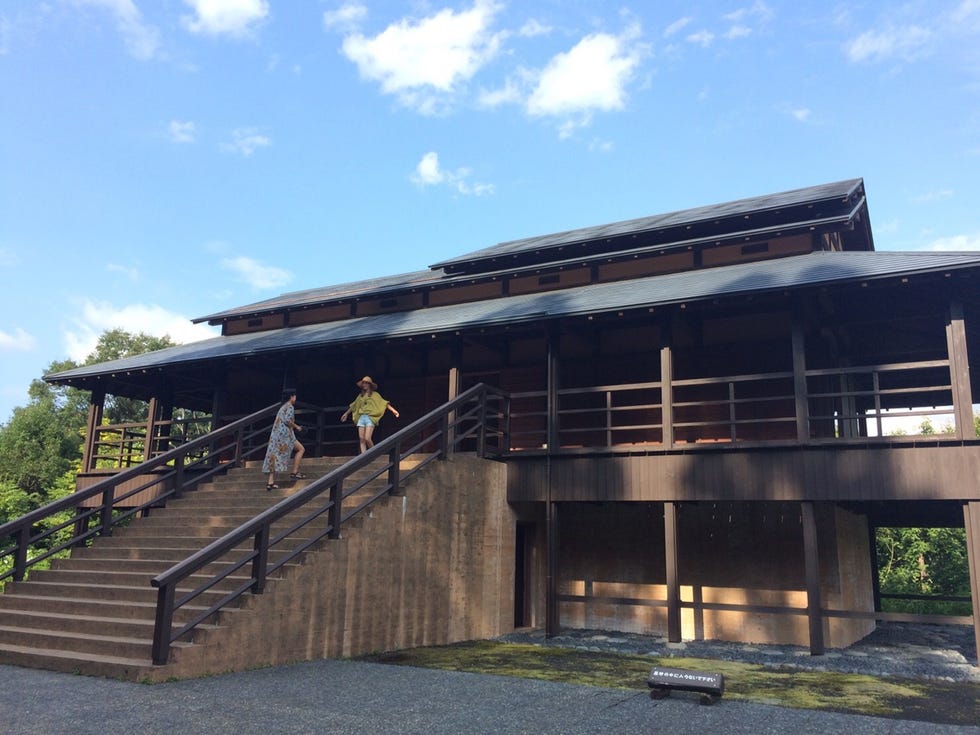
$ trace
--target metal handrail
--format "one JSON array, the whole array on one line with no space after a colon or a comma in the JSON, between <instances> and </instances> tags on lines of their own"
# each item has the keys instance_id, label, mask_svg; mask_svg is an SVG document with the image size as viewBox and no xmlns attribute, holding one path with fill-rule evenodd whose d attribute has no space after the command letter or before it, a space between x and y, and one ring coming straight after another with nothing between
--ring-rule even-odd
<instances>
[{"instance_id":1,"label":"metal handrail","mask_svg":"<svg viewBox=\"0 0 980 735\"><path fill-rule=\"evenodd\" d=\"M14 539L13 545L0 550L0 557L14 555L13 568L0 575L0 581L12 577L14 581L22 581L28 568L60 551L79 545L98 535L111 535L113 527L150 506L159 504L162 499L179 497L184 491L206 478L240 464L247 454L252 454L265 447L257 445L247 452L242 449L245 441L266 432L265 426L260 431L245 432L256 422L275 416L281 404L277 403L104 479L84 489L43 506L0 526L0 539L10 536ZM74 523L75 531L70 539L32 558L28 558L29 546ZM174 483L153 497L118 514L113 512L118 503L152 487L172 481ZM74 509L75 513L71 519L32 536L34 525L61 512ZM118 495L117 490L123 484L159 470L164 470L147 481ZM225 461L211 461L223 452L233 450L233 456ZM206 463L210 465L200 473L191 476L187 471ZM101 496L100 505L92 507L82 505L85 501ZM87 528L92 517L98 517L98 526L93 529ZM195 454L206 448L212 451L203 458ZM225 439L230 440L217 447L216 442ZM184 462L192 456L193 462Z\"/></svg>"},{"instance_id":2,"label":"metal handrail","mask_svg":"<svg viewBox=\"0 0 980 735\"><path fill-rule=\"evenodd\" d=\"M262 594L268 576L325 537L339 538L343 523L384 496L397 493L405 480L433 460L444 459L464 440L475 439L477 456L488 456L491 416L487 409L488 401L500 400L503 404L496 415L504 425L496 430L499 441L496 451L500 455L507 451L506 418L509 411L509 395L484 383L471 388L332 471L274 505L187 558L154 577L151 584L158 589L153 644L153 663L159 666L168 662L172 642L247 592ZM251 578L225 594L215 603L175 630L174 612L246 565L251 565ZM253 539L252 548L222 571L177 598L177 586L211 563L226 555L249 538ZM293 533L325 514L329 522L296 548L290 550L270 564L270 550ZM385 473L387 477L384 486L350 512L342 513L342 501ZM410 470L401 472L400 462L435 441L438 447ZM385 464L368 478L350 487L345 484L352 474L385 457ZM304 508L310 511L304 517L273 537L271 526L293 512ZM461 412L460 408L475 401L476 410ZM314 502L329 490L329 499L324 503ZM461 429L467 421L472 424L467 430Z\"/></svg>"}]
</instances>

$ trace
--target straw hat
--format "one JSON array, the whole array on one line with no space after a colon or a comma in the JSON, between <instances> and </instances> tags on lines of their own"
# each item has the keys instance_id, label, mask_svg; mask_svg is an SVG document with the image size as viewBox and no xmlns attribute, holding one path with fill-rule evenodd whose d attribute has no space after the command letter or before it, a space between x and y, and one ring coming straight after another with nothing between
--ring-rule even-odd
<instances>
[{"instance_id":1,"label":"straw hat","mask_svg":"<svg viewBox=\"0 0 980 735\"><path fill-rule=\"evenodd\" d=\"M364 389L366 383L370 386L372 390L377 390L378 386L377 385L370 376L364 376L361 380L356 383L357 387Z\"/></svg>"}]
</instances>

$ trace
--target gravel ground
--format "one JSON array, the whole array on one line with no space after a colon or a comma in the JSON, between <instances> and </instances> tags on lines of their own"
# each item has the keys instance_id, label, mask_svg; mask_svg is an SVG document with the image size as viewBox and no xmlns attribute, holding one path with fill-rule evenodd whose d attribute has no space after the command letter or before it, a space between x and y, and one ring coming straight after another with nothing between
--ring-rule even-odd
<instances>
[{"instance_id":1,"label":"gravel ground","mask_svg":"<svg viewBox=\"0 0 980 735\"><path fill-rule=\"evenodd\" d=\"M658 657L692 657L725 660L811 670L821 670L895 677L980 682L980 670L977 666L973 629L967 626L942 626L881 623L872 634L849 648L829 650L822 656L811 656L808 649L797 646L748 644L713 641L691 641L671 644L663 637L590 630L564 630L561 635L546 640L542 631L521 631L501 637L502 641L580 648L585 650L642 654Z\"/></svg>"},{"instance_id":2,"label":"gravel ground","mask_svg":"<svg viewBox=\"0 0 980 735\"><path fill-rule=\"evenodd\" d=\"M654 702L646 694L530 680L336 660L307 663L151 686L0 665L0 731L6 735L182 735L355 734L456 735L462 733L532 733L536 735L592 735L602 733L668 733L672 735L723 733L727 735L822 735L841 731L864 735L980 735L980 728L951 726L796 709L724 700L710 707L699 706L695 698L680 695Z\"/></svg>"}]
</instances>

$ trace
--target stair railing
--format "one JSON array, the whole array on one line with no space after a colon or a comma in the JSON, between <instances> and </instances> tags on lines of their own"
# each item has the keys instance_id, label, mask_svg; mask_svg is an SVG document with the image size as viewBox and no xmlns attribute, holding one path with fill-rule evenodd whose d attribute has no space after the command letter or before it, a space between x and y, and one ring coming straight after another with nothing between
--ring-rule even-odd
<instances>
[{"instance_id":1,"label":"stair railing","mask_svg":"<svg viewBox=\"0 0 980 735\"><path fill-rule=\"evenodd\" d=\"M34 510L0 526L0 541L11 537L13 544L0 550L0 560L13 556L12 568L0 574L0 583L8 579L21 582L30 567L67 549L86 544L96 536L110 536L115 527L141 512L176 497L212 476L226 471L263 452L267 444L272 422L281 404L277 403L104 479L86 488ZM52 544L31 557L30 548L39 544ZM60 538L59 531L72 527L71 535L66 539ZM147 492L138 502L134 496Z\"/></svg>"},{"instance_id":2,"label":"stair railing","mask_svg":"<svg viewBox=\"0 0 980 735\"><path fill-rule=\"evenodd\" d=\"M325 538L339 539L344 523L386 495L399 495L405 481L432 461L444 459L455 451L472 449L479 457L493 457L505 454L509 448L506 418L509 412L509 395L482 383L471 388L332 471L152 579L152 585L158 589L152 658L156 666L168 663L171 644L247 592L262 594L267 577ZM174 626L175 613L236 572L248 568L250 577L238 584L205 609L198 605L179 627ZM293 533L326 516L326 523L312 526L313 533L294 548L284 548L278 545ZM342 502L384 475L385 483L354 507L345 509ZM188 579L218 561L223 562L221 570L208 574L206 580L190 588ZM353 474L370 466L369 476L352 481ZM402 470L401 462L412 457L418 462ZM302 511L300 518L286 518L297 511ZM236 552L237 558L226 558ZM371 466L382 459L380 466Z\"/></svg>"}]
</instances>

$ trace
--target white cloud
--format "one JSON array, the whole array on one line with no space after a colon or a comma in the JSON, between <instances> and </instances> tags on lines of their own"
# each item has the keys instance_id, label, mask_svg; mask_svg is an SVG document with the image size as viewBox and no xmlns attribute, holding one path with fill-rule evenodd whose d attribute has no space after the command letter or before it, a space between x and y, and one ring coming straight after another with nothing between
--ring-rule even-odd
<instances>
[{"instance_id":1,"label":"white cloud","mask_svg":"<svg viewBox=\"0 0 980 735\"><path fill-rule=\"evenodd\" d=\"M608 153L613 151L614 147L614 143L612 141L595 138L589 143L589 150L595 152Z\"/></svg>"},{"instance_id":2,"label":"white cloud","mask_svg":"<svg viewBox=\"0 0 980 735\"><path fill-rule=\"evenodd\" d=\"M773 11L766 3L761 0L757 0L752 5L737 9L724 15L724 19L734 24L743 24L750 21L755 21L761 23L769 22L773 15Z\"/></svg>"},{"instance_id":3,"label":"white cloud","mask_svg":"<svg viewBox=\"0 0 980 735\"><path fill-rule=\"evenodd\" d=\"M565 138L573 128L588 125L593 112L622 110L625 105L627 84L632 80L644 49L635 42L639 32L638 27L633 26L620 36L599 33L583 37L571 50L555 55L540 73L537 82L526 103L526 111L533 116L554 116L567 118L560 127Z\"/></svg>"},{"instance_id":4,"label":"white cloud","mask_svg":"<svg viewBox=\"0 0 980 735\"><path fill-rule=\"evenodd\" d=\"M724 35L725 38L731 40L747 37L751 35L753 31L750 27L744 25L736 24L731 27Z\"/></svg>"},{"instance_id":5,"label":"white cloud","mask_svg":"<svg viewBox=\"0 0 980 735\"><path fill-rule=\"evenodd\" d=\"M256 128L249 127L235 128L231 133L231 140L222 144L221 148L227 152L237 153L246 157L251 156L257 148L268 147L273 143L270 138L264 135L260 134Z\"/></svg>"},{"instance_id":6,"label":"white cloud","mask_svg":"<svg viewBox=\"0 0 980 735\"><path fill-rule=\"evenodd\" d=\"M521 88L512 78L508 78L503 87L492 90L481 90L477 99L477 106L484 108L494 108L500 105L518 103L522 101L523 97L523 93Z\"/></svg>"},{"instance_id":7,"label":"white cloud","mask_svg":"<svg viewBox=\"0 0 980 735\"><path fill-rule=\"evenodd\" d=\"M131 56L140 60L150 60L158 53L160 43L158 30L153 26L145 22L140 11L132 0L74 0L76 5L98 8L110 12L114 17L117 27Z\"/></svg>"},{"instance_id":8,"label":"white cloud","mask_svg":"<svg viewBox=\"0 0 980 735\"><path fill-rule=\"evenodd\" d=\"M246 36L253 32L255 26L268 17L269 7L267 0L184 0L184 3L194 11L194 15L181 17L186 28L194 33L203 33L209 35L227 35L239 37Z\"/></svg>"},{"instance_id":9,"label":"white cloud","mask_svg":"<svg viewBox=\"0 0 980 735\"><path fill-rule=\"evenodd\" d=\"M111 303L86 300L81 306L80 313L64 331L63 335L68 356L74 360L81 362L95 349L100 335L108 329L120 328L130 332L141 332L160 337L168 334L173 341L181 344L214 337L216 333L212 328L198 324L192 324L187 317L172 312L156 304L130 304L118 307Z\"/></svg>"},{"instance_id":10,"label":"white cloud","mask_svg":"<svg viewBox=\"0 0 980 735\"><path fill-rule=\"evenodd\" d=\"M196 126L194 122L190 121L171 120L168 126L169 136L172 142L183 144L196 142Z\"/></svg>"},{"instance_id":11,"label":"white cloud","mask_svg":"<svg viewBox=\"0 0 980 735\"><path fill-rule=\"evenodd\" d=\"M345 37L342 46L344 55L357 66L362 77L380 83L383 93L396 95L402 104L414 108L424 114L433 114L447 108L453 94L497 54L502 36L491 31L491 23L501 7L490 0L477 0L471 9L457 12L447 8L416 22L406 18L390 25L377 36L367 37L357 32Z\"/></svg>"},{"instance_id":12,"label":"white cloud","mask_svg":"<svg viewBox=\"0 0 980 735\"><path fill-rule=\"evenodd\" d=\"M706 48L711 45L715 38L715 34L708 30L704 29L691 34L686 37L687 41L693 44L699 45L704 48Z\"/></svg>"},{"instance_id":13,"label":"white cloud","mask_svg":"<svg viewBox=\"0 0 980 735\"><path fill-rule=\"evenodd\" d=\"M790 107L792 108L787 108L786 113L798 122L805 123L812 117L812 110L805 107Z\"/></svg>"},{"instance_id":14,"label":"white cloud","mask_svg":"<svg viewBox=\"0 0 980 735\"><path fill-rule=\"evenodd\" d=\"M933 251L973 251L980 250L980 233L976 233L971 235L958 235L940 238L936 239L929 243L926 249Z\"/></svg>"},{"instance_id":15,"label":"white cloud","mask_svg":"<svg viewBox=\"0 0 980 735\"><path fill-rule=\"evenodd\" d=\"M693 18L689 16L685 16L669 24L664 30L662 34L664 38L667 38L673 36L693 22Z\"/></svg>"},{"instance_id":16,"label":"white cloud","mask_svg":"<svg viewBox=\"0 0 980 735\"><path fill-rule=\"evenodd\" d=\"M480 196L493 194L495 190L494 184L484 183L470 183L468 180L472 172L469 168L462 167L452 171L445 170L440 166L438 154L432 150L423 155L411 177L412 182L421 187L445 184L460 194Z\"/></svg>"},{"instance_id":17,"label":"white cloud","mask_svg":"<svg viewBox=\"0 0 980 735\"><path fill-rule=\"evenodd\" d=\"M323 20L324 28L328 30L338 29L344 31L349 31L355 29L368 15L368 8L361 3L349 2L332 11L325 11L323 14Z\"/></svg>"},{"instance_id":18,"label":"white cloud","mask_svg":"<svg viewBox=\"0 0 980 735\"><path fill-rule=\"evenodd\" d=\"M953 11L951 15L952 20L957 23L962 23L980 18L980 0L963 0Z\"/></svg>"},{"instance_id":19,"label":"white cloud","mask_svg":"<svg viewBox=\"0 0 980 735\"><path fill-rule=\"evenodd\" d=\"M17 254L8 248L4 247L0 247L0 268L12 267L16 265L21 261Z\"/></svg>"},{"instance_id":20,"label":"white cloud","mask_svg":"<svg viewBox=\"0 0 980 735\"><path fill-rule=\"evenodd\" d=\"M140 273L138 269L134 267L129 267L114 263L110 263L106 265L106 271L113 273L118 273L124 276L129 280L133 282L139 281L140 277Z\"/></svg>"},{"instance_id":21,"label":"white cloud","mask_svg":"<svg viewBox=\"0 0 980 735\"><path fill-rule=\"evenodd\" d=\"M518 35L528 38L551 34L553 28L542 23L536 19L532 18L525 22L523 26L518 30Z\"/></svg>"},{"instance_id":22,"label":"white cloud","mask_svg":"<svg viewBox=\"0 0 980 735\"><path fill-rule=\"evenodd\" d=\"M951 189L939 189L919 195L913 198L913 202L917 204L926 204L946 200L952 198L955 192Z\"/></svg>"},{"instance_id":23,"label":"white cloud","mask_svg":"<svg viewBox=\"0 0 980 735\"><path fill-rule=\"evenodd\" d=\"M846 53L850 61L857 63L866 61L875 62L896 58L906 61L912 61L927 54L933 37L933 32L916 24L898 27L890 27L883 30L871 30L864 32L847 44Z\"/></svg>"},{"instance_id":24,"label":"white cloud","mask_svg":"<svg viewBox=\"0 0 980 735\"><path fill-rule=\"evenodd\" d=\"M11 332L0 329L0 351L20 351L24 352L33 350L36 345L36 341L34 337L21 328L17 327Z\"/></svg>"},{"instance_id":25,"label":"white cloud","mask_svg":"<svg viewBox=\"0 0 980 735\"><path fill-rule=\"evenodd\" d=\"M240 280L246 283L254 289L268 289L281 287L292 280L293 275L290 271L274 266L264 264L254 259L244 256L239 256L223 259L220 264L222 268L236 274Z\"/></svg>"}]
</instances>

